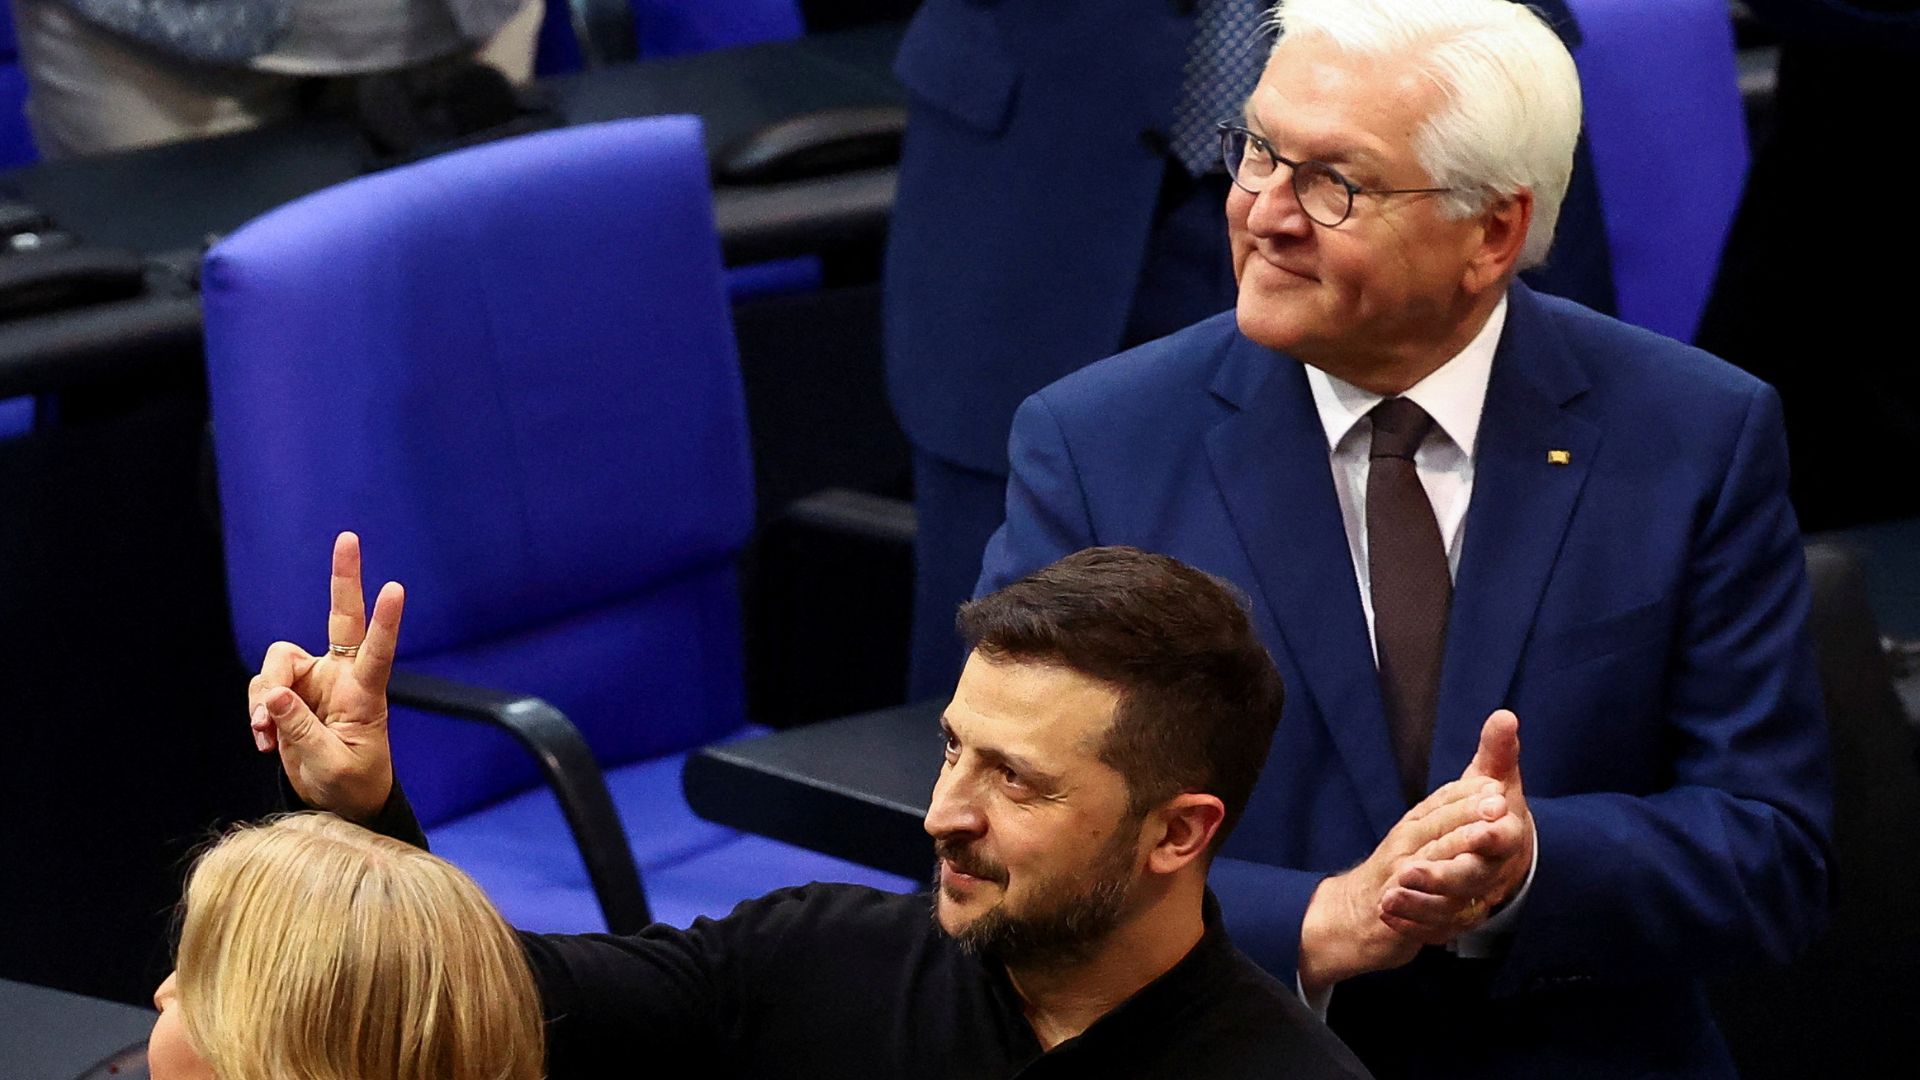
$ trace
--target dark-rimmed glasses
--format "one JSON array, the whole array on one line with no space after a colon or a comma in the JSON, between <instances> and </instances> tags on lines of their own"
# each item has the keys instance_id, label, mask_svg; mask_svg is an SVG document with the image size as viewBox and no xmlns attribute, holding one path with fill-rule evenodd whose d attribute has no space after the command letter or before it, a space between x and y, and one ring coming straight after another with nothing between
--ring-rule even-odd
<instances>
[{"instance_id":1,"label":"dark-rimmed glasses","mask_svg":"<svg viewBox=\"0 0 1920 1080\"><path fill-rule=\"evenodd\" d=\"M1281 164L1290 169L1292 189L1303 211L1313 221L1328 228L1340 226L1351 214L1355 195L1373 195L1445 193L1456 189L1441 187L1413 188L1368 188L1351 181L1333 167L1317 160L1295 161L1278 154L1266 140L1243 126L1224 121L1218 125L1226 169L1233 182L1248 193L1258 194L1271 184Z\"/></svg>"}]
</instances>

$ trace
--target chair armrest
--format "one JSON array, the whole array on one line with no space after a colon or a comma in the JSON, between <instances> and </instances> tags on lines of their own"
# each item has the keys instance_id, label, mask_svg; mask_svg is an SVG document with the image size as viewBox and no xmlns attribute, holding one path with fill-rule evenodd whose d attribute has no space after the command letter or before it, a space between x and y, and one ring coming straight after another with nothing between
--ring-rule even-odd
<instances>
[{"instance_id":1,"label":"chair armrest","mask_svg":"<svg viewBox=\"0 0 1920 1080\"><path fill-rule=\"evenodd\" d=\"M800 526L826 534L911 549L917 533L917 517L912 503L896 498L842 488L828 488L796 500L786 508L785 517Z\"/></svg>"},{"instance_id":2,"label":"chair armrest","mask_svg":"<svg viewBox=\"0 0 1920 1080\"><path fill-rule=\"evenodd\" d=\"M536 697L488 689L416 673L394 671L387 691L391 704L494 725L512 734L534 757L548 786L554 791L578 847L609 929L616 934L636 933L652 921L637 866L600 769L578 729L558 709Z\"/></svg>"},{"instance_id":3,"label":"chair armrest","mask_svg":"<svg viewBox=\"0 0 1920 1080\"><path fill-rule=\"evenodd\" d=\"M786 118L762 128L722 153L713 167L718 184L743 185L795 181L862 170L897 166L907 121L905 106L889 104L827 108Z\"/></svg>"}]
</instances>

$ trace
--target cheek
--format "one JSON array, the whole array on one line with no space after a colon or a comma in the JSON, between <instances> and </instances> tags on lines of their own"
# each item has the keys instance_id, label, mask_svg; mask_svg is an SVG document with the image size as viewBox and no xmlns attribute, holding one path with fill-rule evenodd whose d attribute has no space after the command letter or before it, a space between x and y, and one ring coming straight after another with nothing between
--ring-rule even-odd
<instances>
[{"instance_id":1,"label":"cheek","mask_svg":"<svg viewBox=\"0 0 1920 1080\"><path fill-rule=\"evenodd\" d=\"M179 1019L177 1010L171 1009L162 1013L156 1021L148 1043L149 1070L153 1080L212 1080L212 1071L187 1040L184 1028Z\"/></svg>"}]
</instances>

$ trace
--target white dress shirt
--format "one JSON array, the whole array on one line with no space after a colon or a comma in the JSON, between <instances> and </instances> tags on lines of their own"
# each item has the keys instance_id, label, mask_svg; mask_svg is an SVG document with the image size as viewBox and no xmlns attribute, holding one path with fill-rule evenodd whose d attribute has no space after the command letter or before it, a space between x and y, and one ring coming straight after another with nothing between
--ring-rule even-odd
<instances>
[{"instance_id":1,"label":"white dress shirt","mask_svg":"<svg viewBox=\"0 0 1920 1080\"><path fill-rule=\"evenodd\" d=\"M1433 507L1447 556L1450 575L1456 575L1474 476L1474 448L1494 356L1507 313L1507 302L1503 297L1481 330L1461 352L1402 394L1431 416L1436 424L1415 453L1416 471ZM1370 639L1374 626L1366 529L1366 498L1372 425L1367 413L1385 398L1338 379L1310 365L1305 371L1318 414L1326 433L1333 476Z\"/></svg>"},{"instance_id":2,"label":"white dress shirt","mask_svg":"<svg viewBox=\"0 0 1920 1080\"><path fill-rule=\"evenodd\" d=\"M1503 296L1482 329L1463 350L1401 395L1419 405L1436 423L1414 454L1417 473L1431 503L1447 555L1450 576L1457 576L1467 510L1474 481L1476 439L1496 349L1506 320L1508 305ZM1372 425L1367 413L1385 397L1346 383L1309 364L1306 374L1316 408L1326 433L1331 469L1363 610L1377 661L1366 529L1366 498ZM1522 887L1494 917L1449 945L1449 950L1466 957L1490 956L1497 938L1511 929L1532 882L1538 856L1536 831L1535 860ZM1325 1002L1309 1002L1324 1014Z\"/></svg>"}]
</instances>

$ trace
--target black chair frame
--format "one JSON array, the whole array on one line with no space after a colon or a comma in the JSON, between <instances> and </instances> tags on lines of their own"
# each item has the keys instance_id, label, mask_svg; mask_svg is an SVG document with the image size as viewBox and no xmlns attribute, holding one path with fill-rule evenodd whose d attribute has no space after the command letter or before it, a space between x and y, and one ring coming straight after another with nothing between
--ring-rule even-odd
<instances>
[{"instance_id":1,"label":"black chair frame","mask_svg":"<svg viewBox=\"0 0 1920 1080\"><path fill-rule=\"evenodd\" d=\"M510 733L536 761L544 781L556 797L585 864L589 879L611 933L633 934L652 922L640 874L601 770L578 728L557 708L537 697L475 686L412 672L394 671L387 692L391 704L492 725Z\"/></svg>"}]
</instances>

